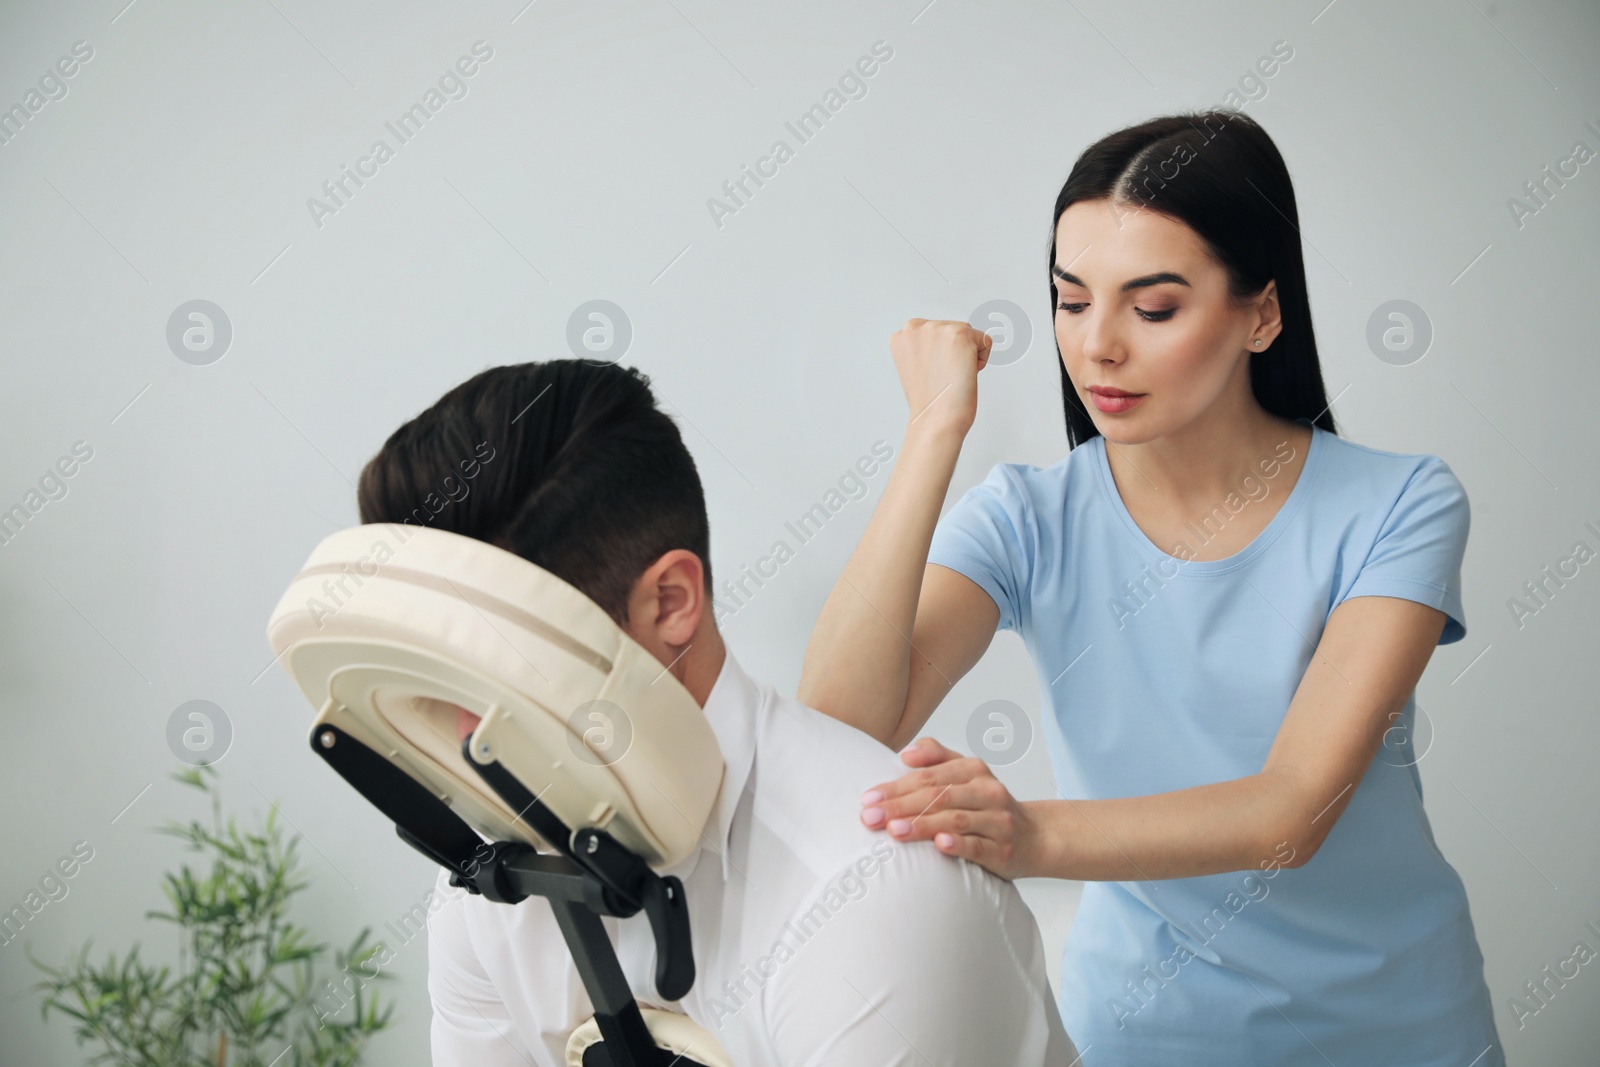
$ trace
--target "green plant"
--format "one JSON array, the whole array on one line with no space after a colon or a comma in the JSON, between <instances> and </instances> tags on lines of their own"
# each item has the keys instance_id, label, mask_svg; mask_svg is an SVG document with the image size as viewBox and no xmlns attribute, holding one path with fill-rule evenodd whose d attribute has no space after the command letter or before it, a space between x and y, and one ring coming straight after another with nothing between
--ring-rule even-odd
<instances>
[{"instance_id":1,"label":"green plant","mask_svg":"<svg viewBox=\"0 0 1600 1067\"><path fill-rule=\"evenodd\" d=\"M390 978L379 969L389 954L382 941L369 946L367 928L333 958L353 995L351 1016L327 1011L313 999L318 962L328 950L287 918L289 902L308 883L298 875L297 836L285 842L274 807L256 832L242 831L232 816L223 822L215 769L204 765L172 777L209 794L212 821L171 822L159 829L209 858L209 870L197 872L187 865L163 878L170 911L147 913L147 917L175 924L181 933L178 969L144 961L137 943L119 960L114 953L98 966L90 962L87 943L60 969L32 960L48 977L35 987L43 994L42 1016L56 1010L74 1019L77 1042L101 1042L92 1062L148 1067L347 1067L357 1065L369 1037L389 1026L393 1007L364 992L365 980ZM362 977L349 983L354 968Z\"/></svg>"}]
</instances>

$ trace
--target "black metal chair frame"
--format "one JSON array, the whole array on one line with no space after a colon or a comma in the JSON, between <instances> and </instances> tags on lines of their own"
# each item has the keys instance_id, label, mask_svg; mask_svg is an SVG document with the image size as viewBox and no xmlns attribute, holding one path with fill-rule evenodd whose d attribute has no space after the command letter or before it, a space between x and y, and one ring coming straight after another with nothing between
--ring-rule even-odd
<instances>
[{"instance_id":1,"label":"black metal chair frame","mask_svg":"<svg viewBox=\"0 0 1600 1067\"><path fill-rule=\"evenodd\" d=\"M312 732L311 749L394 823L400 838L451 872L450 883L498 903L514 905L533 895L547 899L594 1007L603 1042L585 1050L584 1067L698 1067L695 1061L660 1050L651 1036L600 917L628 918L643 910L650 921L656 944L655 983L660 996L675 1002L691 990L695 976L687 905L679 878L658 876L641 858L601 829L571 830L499 762L480 764L471 757L469 737L461 743L464 759L540 838L559 850L559 854L541 853L523 842L486 842L426 787L372 749L336 727L323 724Z\"/></svg>"}]
</instances>

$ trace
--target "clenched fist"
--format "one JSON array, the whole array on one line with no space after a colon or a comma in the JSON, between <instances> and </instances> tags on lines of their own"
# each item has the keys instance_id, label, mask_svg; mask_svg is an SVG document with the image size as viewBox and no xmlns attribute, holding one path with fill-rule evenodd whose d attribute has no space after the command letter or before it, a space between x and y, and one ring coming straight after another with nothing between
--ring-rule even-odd
<instances>
[{"instance_id":1,"label":"clenched fist","mask_svg":"<svg viewBox=\"0 0 1600 1067\"><path fill-rule=\"evenodd\" d=\"M910 427L933 431L950 430L964 436L975 420L977 403L976 376L989 359L993 337L963 321L912 319L891 336L890 348L910 410Z\"/></svg>"}]
</instances>

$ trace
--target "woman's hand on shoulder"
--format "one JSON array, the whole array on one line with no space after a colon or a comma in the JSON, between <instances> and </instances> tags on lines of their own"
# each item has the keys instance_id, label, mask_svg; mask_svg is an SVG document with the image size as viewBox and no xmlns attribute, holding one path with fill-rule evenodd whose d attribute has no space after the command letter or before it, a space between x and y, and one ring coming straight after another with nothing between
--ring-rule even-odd
<instances>
[{"instance_id":1,"label":"woman's hand on shoulder","mask_svg":"<svg viewBox=\"0 0 1600 1067\"><path fill-rule=\"evenodd\" d=\"M993 337L963 321L913 318L891 336L890 348L909 408L911 424L937 429L951 429L964 436L975 420L977 403L976 375L991 355Z\"/></svg>"},{"instance_id":2,"label":"woman's hand on shoulder","mask_svg":"<svg viewBox=\"0 0 1600 1067\"><path fill-rule=\"evenodd\" d=\"M902 762L917 769L893 781L874 786L862 795L862 822L870 828L885 830L898 841L933 840L941 852L971 861L1006 879L1030 876L1036 870L1041 841L1040 827L1027 807L1013 797L984 761L953 751L927 736L906 747L900 754Z\"/></svg>"}]
</instances>

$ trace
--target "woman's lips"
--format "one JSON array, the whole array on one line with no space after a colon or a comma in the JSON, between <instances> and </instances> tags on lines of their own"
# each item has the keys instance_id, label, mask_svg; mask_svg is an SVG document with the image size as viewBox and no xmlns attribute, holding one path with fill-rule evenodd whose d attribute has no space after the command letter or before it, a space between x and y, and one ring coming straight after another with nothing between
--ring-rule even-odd
<instances>
[{"instance_id":1,"label":"woman's lips","mask_svg":"<svg viewBox=\"0 0 1600 1067\"><path fill-rule=\"evenodd\" d=\"M1147 394L1137 394L1118 396L1110 395L1090 389L1092 400L1099 411L1112 414L1125 412L1140 404Z\"/></svg>"}]
</instances>

